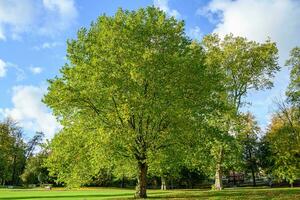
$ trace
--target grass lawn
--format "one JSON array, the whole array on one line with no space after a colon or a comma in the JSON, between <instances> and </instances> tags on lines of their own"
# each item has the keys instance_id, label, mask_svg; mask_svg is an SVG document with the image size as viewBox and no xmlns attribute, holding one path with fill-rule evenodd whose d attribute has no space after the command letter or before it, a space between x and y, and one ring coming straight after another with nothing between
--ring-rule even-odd
<instances>
[{"instance_id":1,"label":"grass lawn","mask_svg":"<svg viewBox=\"0 0 300 200\"><path fill-rule=\"evenodd\" d=\"M239 188L233 189L229 188L231 189L226 189L220 192L192 189L194 190L170 190L166 191L154 190L148 190L149 199L166 199L170 198L179 199L239 199L245 200L249 199L271 199L300 200L300 188L278 188L274 189L264 188ZM86 200L109 199L133 199L134 190L128 189L95 188L86 188L88 189L69 190L59 189L55 189L48 191L41 189L0 189L0 200L70 200Z\"/></svg>"}]
</instances>

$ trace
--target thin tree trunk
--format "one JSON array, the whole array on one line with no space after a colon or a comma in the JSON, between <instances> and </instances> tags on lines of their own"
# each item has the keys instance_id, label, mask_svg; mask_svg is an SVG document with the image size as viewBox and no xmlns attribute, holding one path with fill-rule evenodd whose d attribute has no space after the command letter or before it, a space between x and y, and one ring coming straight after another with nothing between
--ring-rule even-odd
<instances>
[{"instance_id":1,"label":"thin tree trunk","mask_svg":"<svg viewBox=\"0 0 300 200\"><path fill-rule=\"evenodd\" d=\"M252 158L252 156L251 149L248 149L249 157L249 159L251 163L251 170L253 182L253 186L256 186L255 172L254 169L254 162ZM249 135L247 135L247 138L249 138Z\"/></svg>"},{"instance_id":2,"label":"thin tree trunk","mask_svg":"<svg viewBox=\"0 0 300 200\"><path fill-rule=\"evenodd\" d=\"M233 185L236 186L235 171L233 169Z\"/></svg>"},{"instance_id":3,"label":"thin tree trunk","mask_svg":"<svg viewBox=\"0 0 300 200\"><path fill-rule=\"evenodd\" d=\"M223 154L223 146L220 146L219 155L218 154L218 159L216 167L215 182L215 189L217 190L221 190L223 189L222 176L222 170Z\"/></svg>"},{"instance_id":4,"label":"thin tree trunk","mask_svg":"<svg viewBox=\"0 0 300 200\"><path fill-rule=\"evenodd\" d=\"M13 164L12 179L12 185L16 185L16 161L17 157L15 154L13 160Z\"/></svg>"},{"instance_id":5,"label":"thin tree trunk","mask_svg":"<svg viewBox=\"0 0 300 200\"><path fill-rule=\"evenodd\" d=\"M163 176L161 176L161 190L167 190L166 178Z\"/></svg>"},{"instance_id":6,"label":"thin tree trunk","mask_svg":"<svg viewBox=\"0 0 300 200\"><path fill-rule=\"evenodd\" d=\"M251 169L253 182L253 186L256 186L256 182L255 173L252 165Z\"/></svg>"},{"instance_id":7,"label":"thin tree trunk","mask_svg":"<svg viewBox=\"0 0 300 200\"><path fill-rule=\"evenodd\" d=\"M146 190L147 188L147 172L148 168L147 163L139 163L138 166L138 181L137 183L135 197L138 198L147 198Z\"/></svg>"},{"instance_id":8,"label":"thin tree trunk","mask_svg":"<svg viewBox=\"0 0 300 200\"><path fill-rule=\"evenodd\" d=\"M121 188L125 188L125 179L123 174L121 182Z\"/></svg>"}]
</instances>

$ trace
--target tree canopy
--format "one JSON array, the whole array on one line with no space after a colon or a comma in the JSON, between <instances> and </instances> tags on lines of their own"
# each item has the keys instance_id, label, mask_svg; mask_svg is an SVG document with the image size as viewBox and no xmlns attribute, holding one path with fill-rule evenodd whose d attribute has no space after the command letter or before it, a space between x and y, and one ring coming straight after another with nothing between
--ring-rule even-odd
<instances>
[{"instance_id":1,"label":"tree canopy","mask_svg":"<svg viewBox=\"0 0 300 200\"><path fill-rule=\"evenodd\" d=\"M184 23L173 18L167 17L165 13L154 7L149 7L135 11L125 11L120 9L114 16L100 16L96 22L92 23L89 29L83 28L78 32L77 39L68 41L67 56L69 63L62 67L60 76L49 81L50 85L44 101L52 110L64 127L62 131L56 135L53 141L50 159L55 159L58 155L71 158L78 157L78 162L74 159L69 166L62 165L68 173L63 174L64 169L50 166L50 170L58 176L59 180L69 182L67 177L78 177L78 183L85 183L80 181L82 171L84 171L85 177L96 170L91 169L76 171L78 176L74 176L74 170L87 169L82 164L91 156L102 154L101 159L87 162L113 163L116 168L120 162L134 166L138 182L136 197L146 197L146 179L148 168L152 168L153 160L167 148L180 144L185 138L185 134L189 134L188 124L195 120L199 122L204 119L212 112L216 112L222 105L224 101L219 100L226 98L221 80L221 73L214 68L204 63L204 52L199 44L190 40L184 33ZM78 143L77 148L72 147Z\"/></svg>"}]
</instances>

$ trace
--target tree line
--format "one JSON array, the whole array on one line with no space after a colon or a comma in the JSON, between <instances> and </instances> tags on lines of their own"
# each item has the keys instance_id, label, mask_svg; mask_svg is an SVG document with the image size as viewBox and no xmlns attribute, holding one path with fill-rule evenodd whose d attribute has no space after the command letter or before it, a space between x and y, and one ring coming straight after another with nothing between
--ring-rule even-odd
<instances>
[{"instance_id":1,"label":"tree line","mask_svg":"<svg viewBox=\"0 0 300 200\"><path fill-rule=\"evenodd\" d=\"M29 168L27 166L35 156L35 152L40 144L42 144L42 140L44 135L42 132L37 132L29 141L25 142L22 128L18 124L17 122L9 118L7 118L0 122L0 175L0 185L19 185L27 182L27 176L26 174ZM40 175L36 174L36 178Z\"/></svg>"},{"instance_id":2,"label":"tree line","mask_svg":"<svg viewBox=\"0 0 300 200\"><path fill-rule=\"evenodd\" d=\"M63 127L45 147L43 153L32 156L32 163L38 163L37 156L41 157L43 168L53 180L71 187L86 185L91 183L104 174L109 174L121 180L125 178L136 180L136 197L145 198L149 177L160 177L163 190L170 178L184 176L184 171L197 172L199 176L213 177L215 181L213 188L220 191L223 187L222 180L229 171L250 173L254 184L258 174L268 175L281 180L287 180L292 184L299 176L299 157L300 153L299 130L299 111L300 55L299 47L291 51L291 58L286 62L291 68L291 82L287 92L287 100L278 103L278 110L274 113L271 123L263 137L259 139L261 131L252 114L243 112L242 108L248 103L245 98L249 92L273 88L273 77L280 69L278 62L278 50L275 43L268 39L264 42L260 43L230 34L222 38L215 34L205 35L201 41L192 40L185 33L184 22L168 16L157 8L147 7L136 11L118 10L114 16L101 15L89 28L80 28L76 38L67 41L67 54L68 62L61 69L59 75L49 81L48 91L43 100L51 109ZM26 170L36 169L28 164Z\"/></svg>"}]
</instances>

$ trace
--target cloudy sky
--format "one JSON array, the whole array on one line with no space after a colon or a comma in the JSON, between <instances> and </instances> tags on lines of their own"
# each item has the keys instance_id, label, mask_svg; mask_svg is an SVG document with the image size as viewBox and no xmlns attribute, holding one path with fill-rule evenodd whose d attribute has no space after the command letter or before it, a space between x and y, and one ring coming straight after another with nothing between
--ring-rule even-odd
<instances>
[{"instance_id":1,"label":"cloudy sky","mask_svg":"<svg viewBox=\"0 0 300 200\"><path fill-rule=\"evenodd\" d=\"M75 0L0 0L0 119L9 116L20 122L29 138L36 131L43 131L50 139L60 127L49 109L40 101L47 88L47 79L51 78L58 74L59 69L65 62L66 39L75 38L77 30L81 27L86 27L101 14L113 15L119 7L132 10L150 5L154 5L180 20L184 20L186 24L186 32L190 37L200 40L206 34L214 32L224 35L230 33L261 42L265 41L269 37L277 43L280 55L279 62L282 67L282 71L276 75L274 88L270 90L257 92L250 92L247 99L251 104L243 109L254 113L263 128L267 125L273 108L273 99L282 96L288 84L289 78L288 68L283 66L289 52L294 46L300 45L300 0L213 0L209 1L199 0L132 0L128 1L120 0L87 0L83 1Z\"/></svg>"}]
</instances>

